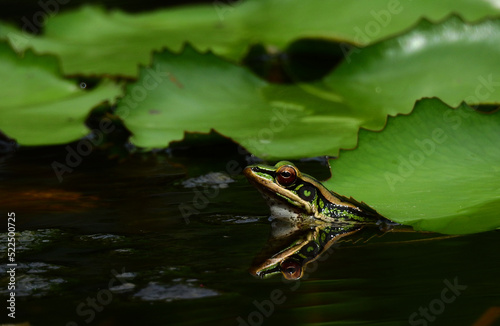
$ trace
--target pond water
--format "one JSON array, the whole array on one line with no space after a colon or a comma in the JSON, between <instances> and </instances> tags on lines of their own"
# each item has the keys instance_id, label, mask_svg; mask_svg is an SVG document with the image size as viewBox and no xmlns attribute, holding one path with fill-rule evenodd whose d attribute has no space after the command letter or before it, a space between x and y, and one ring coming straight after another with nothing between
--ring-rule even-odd
<instances>
[{"instance_id":1,"label":"pond water","mask_svg":"<svg viewBox=\"0 0 500 326\"><path fill-rule=\"evenodd\" d=\"M240 175L208 174L212 172L237 172L248 163L248 158L233 149L206 149L212 156L187 151L140 154L110 159L97 153L85 158L59 181L52 167L54 160L65 162L66 151L63 146L22 151L0 158L1 212L7 230L7 212L14 212L16 219L16 320L9 318L7 308L2 308L0 324L41 325L369 325L500 325L500 233L495 231L456 237L410 232L390 233L369 241L347 242L336 245L326 257L309 266L300 281L287 281L280 275L260 280L249 273L252 263L266 246L271 230L267 206L256 190ZM3 232L0 292L4 298L8 297L7 257L6 252L7 234ZM300 169L321 179L327 177L329 169L318 161L298 162Z\"/></svg>"}]
</instances>

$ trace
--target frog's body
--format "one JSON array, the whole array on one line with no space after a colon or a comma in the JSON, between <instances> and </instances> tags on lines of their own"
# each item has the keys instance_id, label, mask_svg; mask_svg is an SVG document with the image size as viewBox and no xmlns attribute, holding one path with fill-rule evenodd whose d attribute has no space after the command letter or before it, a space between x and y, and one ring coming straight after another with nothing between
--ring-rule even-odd
<instances>
[{"instance_id":1,"label":"frog's body","mask_svg":"<svg viewBox=\"0 0 500 326\"><path fill-rule=\"evenodd\" d=\"M322 222L343 224L370 223L375 223L379 221L388 221L364 203L360 203L351 198L347 198L329 190L313 177L302 173L291 163L286 161L281 161L274 166L260 165L253 165L245 168L244 173L249 180L257 187L267 201L271 211L271 215L276 218L296 223Z\"/></svg>"}]
</instances>

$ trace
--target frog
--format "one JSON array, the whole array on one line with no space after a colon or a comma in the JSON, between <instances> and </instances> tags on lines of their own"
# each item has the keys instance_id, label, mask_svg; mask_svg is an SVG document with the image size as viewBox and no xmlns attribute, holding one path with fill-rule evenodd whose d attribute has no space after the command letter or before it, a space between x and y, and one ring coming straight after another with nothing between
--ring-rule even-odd
<instances>
[{"instance_id":1,"label":"frog","mask_svg":"<svg viewBox=\"0 0 500 326\"><path fill-rule=\"evenodd\" d=\"M374 209L362 202L357 202L353 197L348 198L328 189L317 179L300 171L294 164L288 161L281 161L273 166L258 164L247 166L243 171L249 182L255 186L263 196L269 206L272 218L284 220L296 224L307 224L330 223L346 225L363 224L391 224L392 222L381 215Z\"/></svg>"}]
</instances>

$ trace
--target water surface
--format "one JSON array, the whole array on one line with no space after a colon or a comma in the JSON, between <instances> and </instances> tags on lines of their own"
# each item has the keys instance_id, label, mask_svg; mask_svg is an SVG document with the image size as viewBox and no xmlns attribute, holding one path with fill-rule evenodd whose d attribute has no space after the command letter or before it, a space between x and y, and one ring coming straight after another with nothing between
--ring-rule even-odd
<instances>
[{"instance_id":1,"label":"water surface","mask_svg":"<svg viewBox=\"0 0 500 326\"><path fill-rule=\"evenodd\" d=\"M488 309L500 306L500 233L496 232L450 237L408 233L389 234L365 243L343 243L335 247L330 255L307 270L304 278L296 282L285 281L281 276L261 280L253 277L248 271L254 259L265 246L271 229L266 206L258 193L241 175L228 174L227 164L234 160L230 173L246 165L248 158L233 152L219 151L214 158L181 152L175 155L171 153L142 154L112 159L95 154L88 157L70 173L65 173L61 184L50 165L56 160L65 160L64 146L50 149L26 150L0 158L1 210L6 220L7 212L16 212L17 244L17 271L16 322L32 325L150 325L396 325L499 325L500 321L475 324ZM300 163L299 168L321 179L328 174L327 168L315 161ZM221 183L205 183L212 178L194 179L210 172L220 172L229 175ZM0 292L6 297L8 281L3 271ZM0 324L11 322L3 308ZM6 262L5 250L2 246L2 260ZM5 247L5 232L1 239Z\"/></svg>"}]
</instances>

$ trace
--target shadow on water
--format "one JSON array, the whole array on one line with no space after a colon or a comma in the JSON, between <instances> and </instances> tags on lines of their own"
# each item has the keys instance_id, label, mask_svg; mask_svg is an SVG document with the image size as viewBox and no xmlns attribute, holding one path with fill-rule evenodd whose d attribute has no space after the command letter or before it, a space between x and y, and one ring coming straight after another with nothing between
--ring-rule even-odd
<instances>
[{"instance_id":1,"label":"shadow on water","mask_svg":"<svg viewBox=\"0 0 500 326\"><path fill-rule=\"evenodd\" d=\"M283 324L296 325L473 325L489 308L500 306L500 239L498 231L457 237L411 232L392 232L374 237L368 232L351 241L346 237L331 246L325 245L339 230L311 230L296 236L270 241L271 227L264 201L238 172L247 164L243 155L222 153L213 159L173 153L137 154L126 159L111 161L98 155L89 157L59 182L51 166L53 161L62 157L59 147L52 150L28 150L0 159L1 199L2 214L15 211L17 236L16 269L16 322L36 325L130 325L139 323L149 325L242 325ZM307 250L297 257L295 249L284 255L280 263L281 268L292 272L299 266L301 279L290 280L278 275L261 279L250 275L275 268L268 260L292 245L309 243L324 236L310 257ZM317 162L302 162L301 169L320 177L326 175L326 168ZM7 297L9 280L3 264L0 292ZM5 246L7 234L2 233L2 260L7 261ZM12 322L3 308L0 324Z\"/></svg>"}]
</instances>

